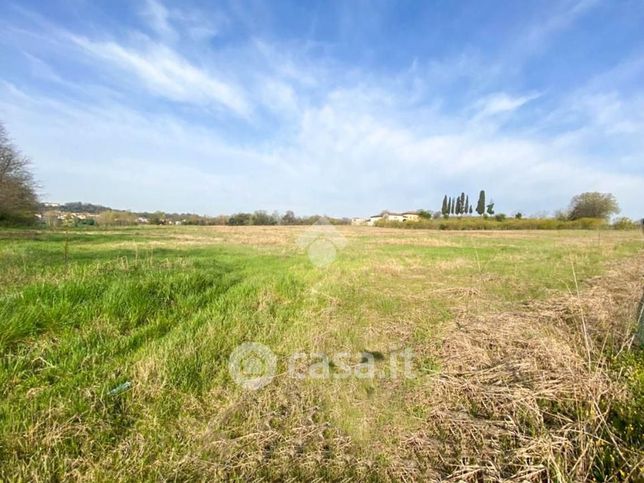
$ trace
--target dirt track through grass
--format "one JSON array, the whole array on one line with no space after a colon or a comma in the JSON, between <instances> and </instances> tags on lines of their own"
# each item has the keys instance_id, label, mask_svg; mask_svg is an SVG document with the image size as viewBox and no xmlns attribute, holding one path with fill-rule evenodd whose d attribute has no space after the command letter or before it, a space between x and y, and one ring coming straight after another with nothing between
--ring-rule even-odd
<instances>
[{"instance_id":1,"label":"dirt track through grass","mask_svg":"<svg viewBox=\"0 0 644 483\"><path fill-rule=\"evenodd\" d=\"M635 308L643 275L642 238L638 232L552 232L454 233L341 227L348 244L328 268L315 268L296 242L305 228L162 227L158 228L59 232L0 232L0 396L0 477L30 479L200 479L225 478L375 479L480 478L577 479L605 474L620 479L637 476L642 441L603 422L619 407L619 417L629 425L627 399L636 393L640 354L624 348L632 338ZM388 354L404 348L413 349L415 378L296 380L285 376L284 360L294 352L368 352ZM232 383L227 365L230 352L245 340L264 343L279 356L278 378L260 391L245 391ZM109 392L127 381L132 388L113 397ZM587 337L579 339L583 320Z\"/></svg>"}]
</instances>

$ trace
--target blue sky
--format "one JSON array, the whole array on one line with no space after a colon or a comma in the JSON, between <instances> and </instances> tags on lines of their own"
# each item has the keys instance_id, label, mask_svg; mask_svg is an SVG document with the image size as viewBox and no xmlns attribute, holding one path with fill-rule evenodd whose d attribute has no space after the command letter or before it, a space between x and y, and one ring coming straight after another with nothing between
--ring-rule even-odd
<instances>
[{"instance_id":1,"label":"blue sky","mask_svg":"<svg viewBox=\"0 0 644 483\"><path fill-rule=\"evenodd\" d=\"M489 192L499 211L537 214L565 207L573 195L585 191L613 192L626 216L641 217L644 180L644 0L497 1L252 1L6 0L0 3L0 118L23 151L31 157L44 200L85 201L121 208L218 214L259 209L348 216L369 215L383 210L439 209L444 194Z\"/></svg>"}]
</instances>

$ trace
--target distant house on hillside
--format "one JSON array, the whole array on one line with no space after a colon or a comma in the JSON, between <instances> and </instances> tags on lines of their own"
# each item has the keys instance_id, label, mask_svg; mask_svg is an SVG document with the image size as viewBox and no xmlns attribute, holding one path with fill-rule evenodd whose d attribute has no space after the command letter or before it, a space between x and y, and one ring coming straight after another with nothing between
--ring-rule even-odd
<instances>
[{"instance_id":1,"label":"distant house on hillside","mask_svg":"<svg viewBox=\"0 0 644 483\"><path fill-rule=\"evenodd\" d=\"M387 212L383 213L383 219L387 221L397 222L401 222L405 221L404 216L402 213L394 213Z\"/></svg>"},{"instance_id":2,"label":"distant house on hillside","mask_svg":"<svg viewBox=\"0 0 644 483\"><path fill-rule=\"evenodd\" d=\"M408 222L415 222L420 221L420 216L418 213L414 212L404 212L406 213L402 213L403 219L404 217L403 221Z\"/></svg>"},{"instance_id":3,"label":"distant house on hillside","mask_svg":"<svg viewBox=\"0 0 644 483\"><path fill-rule=\"evenodd\" d=\"M372 226L376 224L377 222L382 220L384 221L407 222L416 222L420 220L420 216L415 212L393 213L394 212L383 211L381 214L372 216L365 220L365 224Z\"/></svg>"}]
</instances>

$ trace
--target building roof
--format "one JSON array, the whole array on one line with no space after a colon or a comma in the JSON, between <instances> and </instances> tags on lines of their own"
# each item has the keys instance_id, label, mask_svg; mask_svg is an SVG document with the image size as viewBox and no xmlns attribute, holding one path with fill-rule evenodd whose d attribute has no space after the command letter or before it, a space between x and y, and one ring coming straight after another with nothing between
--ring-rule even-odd
<instances>
[{"instance_id":1,"label":"building roof","mask_svg":"<svg viewBox=\"0 0 644 483\"><path fill-rule=\"evenodd\" d=\"M375 215L370 216L369 218L381 218L387 216L398 216L413 215L417 215L419 214L415 211L408 211L400 213L390 212L385 210L382 213Z\"/></svg>"}]
</instances>

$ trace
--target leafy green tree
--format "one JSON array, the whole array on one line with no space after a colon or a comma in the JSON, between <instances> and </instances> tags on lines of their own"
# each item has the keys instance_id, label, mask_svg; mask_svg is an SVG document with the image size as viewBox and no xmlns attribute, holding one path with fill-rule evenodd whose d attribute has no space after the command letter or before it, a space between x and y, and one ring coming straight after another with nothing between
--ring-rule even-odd
<instances>
[{"instance_id":1,"label":"leafy green tree","mask_svg":"<svg viewBox=\"0 0 644 483\"><path fill-rule=\"evenodd\" d=\"M251 225L252 221L252 215L249 213L238 213L231 216L228 220L228 224L234 226Z\"/></svg>"},{"instance_id":2,"label":"leafy green tree","mask_svg":"<svg viewBox=\"0 0 644 483\"><path fill-rule=\"evenodd\" d=\"M476 211L479 215L483 215L485 212L485 191L481 189L479 196L479 198L477 204Z\"/></svg>"},{"instance_id":3,"label":"leafy green tree","mask_svg":"<svg viewBox=\"0 0 644 483\"><path fill-rule=\"evenodd\" d=\"M166 224L166 214L160 211L156 211L148 217L149 223L153 225L159 225Z\"/></svg>"},{"instance_id":4,"label":"leafy green tree","mask_svg":"<svg viewBox=\"0 0 644 483\"><path fill-rule=\"evenodd\" d=\"M251 218L251 224L256 225L274 225L278 223L274 216L269 215L265 210L259 210L254 212Z\"/></svg>"},{"instance_id":5,"label":"leafy green tree","mask_svg":"<svg viewBox=\"0 0 644 483\"><path fill-rule=\"evenodd\" d=\"M293 211L289 210L282 216L281 220L281 224L284 225L294 225L298 222Z\"/></svg>"},{"instance_id":6,"label":"leafy green tree","mask_svg":"<svg viewBox=\"0 0 644 483\"><path fill-rule=\"evenodd\" d=\"M488 215L494 215L494 202L492 201L488 204L487 205L487 209L486 211Z\"/></svg>"},{"instance_id":7,"label":"leafy green tree","mask_svg":"<svg viewBox=\"0 0 644 483\"><path fill-rule=\"evenodd\" d=\"M568 214L569 219L574 220L581 218L597 218L606 219L620 211L617 201L614 195L610 193L587 192L572 197Z\"/></svg>"}]
</instances>

